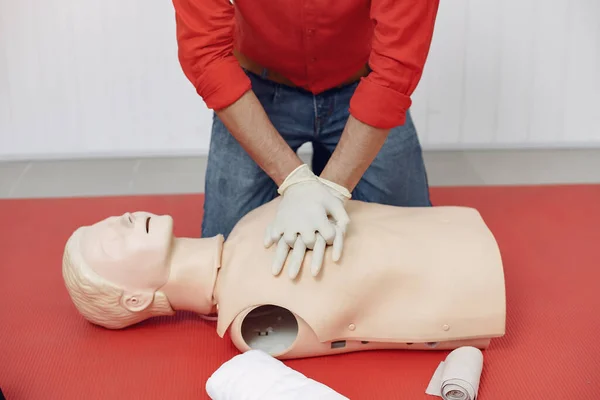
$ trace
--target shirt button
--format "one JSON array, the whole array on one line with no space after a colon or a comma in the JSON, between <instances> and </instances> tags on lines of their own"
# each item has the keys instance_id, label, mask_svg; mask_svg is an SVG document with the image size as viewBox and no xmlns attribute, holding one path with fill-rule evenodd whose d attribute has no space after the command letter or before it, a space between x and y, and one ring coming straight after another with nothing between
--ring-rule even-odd
<instances>
[{"instance_id":1,"label":"shirt button","mask_svg":"<svg viewBox=\"0 0 600 400\"><path fill-rule=\"evenodd\" d=\"M307 35L313 35L314 33L314 29L308 29L307 33L309 34Z\"/></svg>"}]
</instances>

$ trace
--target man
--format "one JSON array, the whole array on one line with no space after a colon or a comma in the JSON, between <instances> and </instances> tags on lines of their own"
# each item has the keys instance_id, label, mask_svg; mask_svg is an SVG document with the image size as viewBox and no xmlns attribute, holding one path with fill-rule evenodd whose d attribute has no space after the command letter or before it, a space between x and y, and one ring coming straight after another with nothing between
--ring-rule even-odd
<instances>
[{"instance_id":1,"label":"man","mask_svg":"<svg viewBox=\"0 0 600 400\"><path fill-rule=\"evenodd\" d=\"M265 246L278 245L274 266L283 265L291 247L294 264L303 258L306 249L312 249L321 259L327 245L333 245L333 260L341 257L345 227L350 222L343 206L348 198L397 206L430 206L427 178L420 145L409 111L411 96L420 80L431 42L439 0L349 0L334 2L319 0L236 0L233 6L229 0L173 0L176 16L179 59L184 72L208 107L215 110L206 177L203 236L227 235L242 216L280 194L283 198L278 213L265 236ZM319 176L310 171L295 152L306 142L312 142L331 155Z\"/></svg>"}]
</instances>

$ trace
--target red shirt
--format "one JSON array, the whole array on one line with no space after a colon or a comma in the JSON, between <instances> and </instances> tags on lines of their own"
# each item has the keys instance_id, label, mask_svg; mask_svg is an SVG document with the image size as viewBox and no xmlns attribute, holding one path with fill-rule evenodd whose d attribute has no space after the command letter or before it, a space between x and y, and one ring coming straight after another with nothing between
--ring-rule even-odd
<instances>
[{"instance_id":1,"label":"red shirt","mask_svg":"<svg viewBox=\"0 0 600 400\"><path fill-rule=\"evenodd\" d=\"M368 63L372 72L360 82L350 102L350 113L361 122L380 128L391 128L404 123L406 111L412 103L410 98L420 79L430 46L439 0L235 0L235 7L227 0L173 0L176 16L179 59L185 74L209 108L218 110L232 104L251 88L251 83L232 53L235 48L252 60L287 77L291 81L315 94L339 85Z\"/></svg>"}]
</instances>

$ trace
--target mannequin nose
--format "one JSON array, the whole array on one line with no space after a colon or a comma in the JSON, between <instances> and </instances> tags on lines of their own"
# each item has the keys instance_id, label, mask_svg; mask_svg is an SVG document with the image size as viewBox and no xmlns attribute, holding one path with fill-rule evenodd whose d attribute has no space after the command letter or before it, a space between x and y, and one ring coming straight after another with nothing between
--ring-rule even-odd
<instances>
[{"instance_id":1,"label":"mannequin nose","mask_svg":"<svg viewBox=\"0 0 600 400\"><path fill-rule=\"evenodd\" d=\"M127 212L123 215L122 222L127 226L132 226L134 223L134 217L131 213Z\"/></svg>"}]
</instances>

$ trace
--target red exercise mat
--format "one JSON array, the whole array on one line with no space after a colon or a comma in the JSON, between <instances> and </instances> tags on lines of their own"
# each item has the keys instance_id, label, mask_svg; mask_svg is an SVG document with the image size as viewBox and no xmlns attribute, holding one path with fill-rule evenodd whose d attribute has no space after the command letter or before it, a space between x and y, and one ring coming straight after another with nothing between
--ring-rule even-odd
<instances>
[{"instance_id":1,"label":"red exercise mat","mask_svg":"<svg viewBox=\"0 0 600 400\"><path fill-rule=\"evenodd\" d=\"M76 312L64 288L61 273L61 259L64 243L74 229L126 211L143 210L174 215L176 235L198 237L200 232L203 197L198 195L70 199L0 200L0 385L7 400L136 399L206 399L205 382L212 372L237 353L228 339L221 340L215 332L215 326L190 314L150 321L122 331L110 331L89 324ZM431 191L436 205L466 205L479 209L498 240L504 260L507 290L507 335L495 341L484 354L484 368L481 380L479 400L600 399L600 233L600 186L436 188ZM327 385L354 400L437 399L423 394L434 371L447 352L388 351L359 353L286 362L289 366Z\"/></svg>"}]
</instances>

